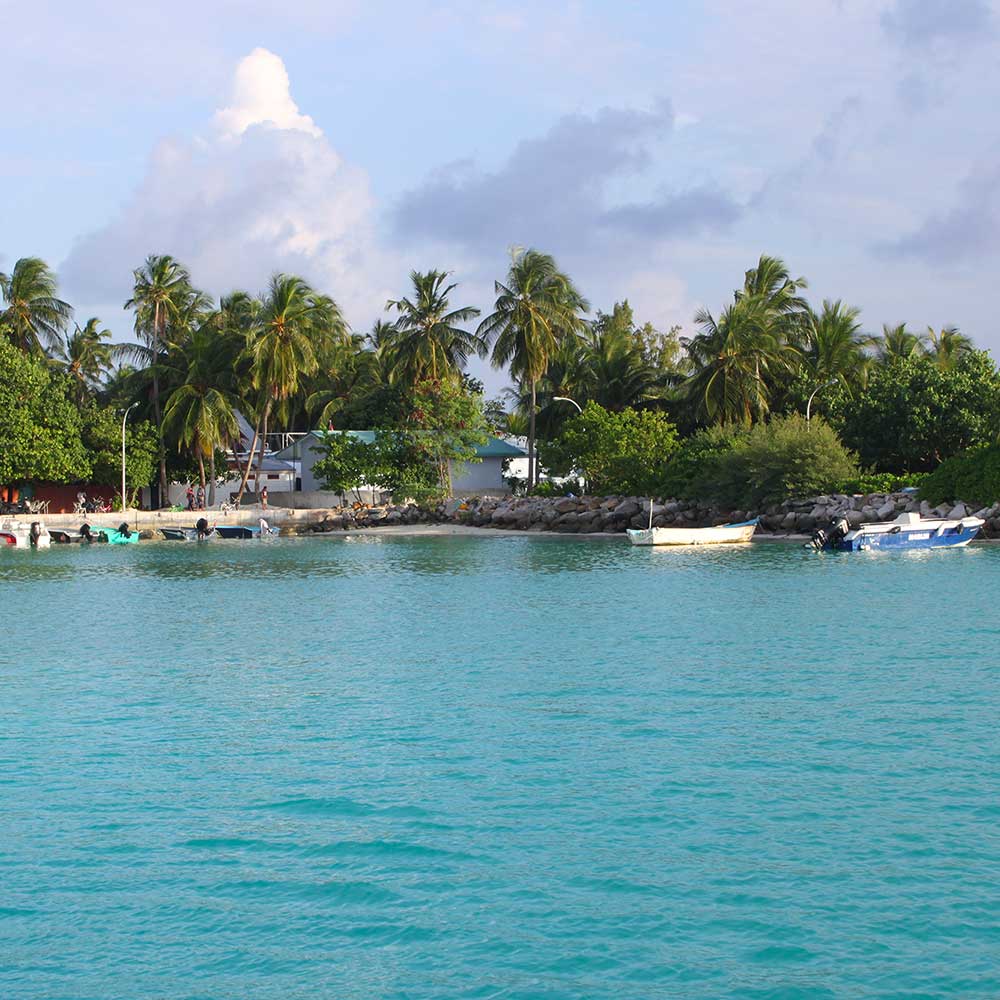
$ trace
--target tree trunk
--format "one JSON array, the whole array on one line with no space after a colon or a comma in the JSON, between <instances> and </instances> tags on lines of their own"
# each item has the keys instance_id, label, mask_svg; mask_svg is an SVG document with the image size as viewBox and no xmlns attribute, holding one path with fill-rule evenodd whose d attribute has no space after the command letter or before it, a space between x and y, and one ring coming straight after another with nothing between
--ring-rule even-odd
<instances>
[{"instance_id":1,"label":"tree trunk","mask_svg":"<svg viewBox=\"0 0 1000 1000\"><path fill-rule=\"evenodd\" d=\"M248 454L246 467L243 471L239 490L238 494L237 503L241 502L246 489L253 460L257 445L261 426L261 420L259 416L255 424L253 440Z\"/></svg>"},{"instance_id":2,"label":"tree trunk","mask_svg":"<svg viewBox=\"0 0 1000 1000\"><path fill-rule=\"evenodd\" d=\"M535 454L536 414L536 381L532 379L531 388L531 400L529 422L528 457L529 466L528 479L528 485L529 489L537 484L537 464Z\"/></svg>"},{"instance_id":3,"label":"tree trunk","mask_svg":"<svg viewBox=\"0 0 1000 1000\"><path fill-rule=\"evenodd\" d=\"M169 497L166 468L166 456L159 397L159 381L157 367L159 359L159 344L162 337L161 303L157 302L154 308L153 341L153 383L152 402L158 437L158 444L160 507L166 506L169 501Z\"/></svg>"},{"instance_id":4,"label":"tree trunk","mask_svg":"<svg viewBox=\"0 0 1000 1000\"><path fill-rule=\"evenodd\" d=\"M259 460L255 476L255 491L259 500L260 484L260 476L262 469L266 447L267 432L269 416L271 408L271 398L267 399L262 416L262 430L260 438L260 451Z\"/></svg>"},{"instance_id":5,"label":"tree trunk","mask_svg":"<svg viewBox=\"0 0 1000 1000\"><path fill-rule=\"evenodd\" d=\"M197 451L199 468L199 482L201 488L204 492L206 485L205 468L203 450L200 446Z\"/></svg>"},{"instance_id":6,"label":"tree trunk","mask_svg":"<svg viewBox=\"0 0 1000 1000\"><path fill-rule=\"evenodd\" d=\"M215 449L213 445L210 456L209 469L208 500L208 506L213 507L216 501L216 470Z\"/></svg>"}]
</instances>

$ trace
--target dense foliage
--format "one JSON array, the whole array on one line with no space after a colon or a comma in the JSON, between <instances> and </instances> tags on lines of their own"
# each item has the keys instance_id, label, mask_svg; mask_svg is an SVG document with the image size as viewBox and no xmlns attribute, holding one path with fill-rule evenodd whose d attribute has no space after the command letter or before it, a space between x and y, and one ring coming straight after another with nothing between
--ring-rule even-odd
<instances>
[{"instance_id":1,"label":"dense foliage","mask_svg":"<svg viewBox=\"0 0 1000 1000\"><path fill-rule=\"evenodd\" d=\"M992 444L977 447L948 458L932 472L924 477L920 485L920 496L933 505L963 500L969 502L990 505L1000 500L1000 445Z\"/></svg>"},{"instance_id":2,"label":"dense foliage","mask_svg":"<svg viewBox=\"0 0 1000 1000\"><path fill-rule=\"evenodd\" d=\"M886 472L900 473L931 470L944 459L978 443L984 443L995 437L1000 426L1000 377L988 353L975 351L964 355L949 368L941 368L929 357L898 357L871 369L866 384L851 397L842 396L835 402L832 418L847 445L857 451L863 463Z\"/></svg>"},{"instance_id":3,"label":"dense foliage","mask_svg":"<svg viewBox=\"0 0 1000 1000\"><path fill-rule=\"evenodd\" d=\"M767 423L759 423L747 429L737 429L732 426L707 430L693 436L677 456L677 466L672 462L667 471L665 492L682 496L715 501L733 506L753 507L791 497L813 495L842 489L844 484L858 475L856 457L845 448L832 428L820 418L808 422L798 414L777 416Z\"/></svg>"},{"instance_id":4,"label":"dense foliage","mask_svg":"<svg viewBox=\"0 0 1000 1000\"><path fill-rule=\"evenodd\" d=\"M81 409L74 402L74 387L71 380L38 358L25 353L8 343L0 342L0 469L0 483L13 484L28 481L68 483L93 481L110 485L120 482L121 457L120 416L116 410L90 402ZM128 428L125 454L129 464L129 485L133 488L150 482L155 452L155 431L147 423Z\"/></svg>"},{"instance_id":5,"label":"dense foliage","mask_svg":"<svg viewBox=\"0 0 1000 1000\"><path fill-rule=\"evenodd\" d=\"M568 420L554 439L542 445L541 457L544 464L558 476L576 472L584 477L589 492L599 494L649 494L658 490L663 479L667 461L677 442L676 428L663 413L627 408L618 412L609 411L594 402L589 402L582 413Z\"/></svg>"},{"instance_id":6,"label":"dense foliage","mask_svg":"<svg viewBox=\"0 0 1000 1000\"><path fill-rule=\"evenodd\" d=\"M887 323L877 335L863 332L857 307L832 299L815 308L806 300L808 285L775 256L760 255L719 310L699 310L692 337L639 321L626 300L595 311L556 259L535 248L515 248L490 308L480 311L462 300L460 284L441 268L411 272L408 290L386 303L386 315L365 334L350 330L333 298L294 275L276 274L260 294L235 290L216 302L197 288L184 264L167 255L151 255L133 272L133 291L125 306L134 316L135 343L114 345L97 316L76 326L52 271L38 258L23 258L0 277L0 339L21 356L47 365L49 381L33 368L36 399L53 393L52 424L13 412L5 417L11 439L0 479L31 474L67 481L96 466L102 476L111 473L111 420L93 416L92 406L122 412L134 402L133 423L147 422L155 431L159 485L194 475L210 486L236 461L244 490L278 436L323 427L392 431L377 447L330 456L329 481L354 481L363 465L367 476L397 483L407 456L389 454L387 442L401 442L434 472L438 490L449 490L452 465L468 459L485 431L528 438L528 487L537 486L546 461L556 473L579 461L591 465L590 486L645 487L691 496L719 483L721 465L749 461L750 431L780 452L780 417L823 416L867 470L846 477L846 485L860 487L929 470L964 449L990 444L1000 429L1000 377L991 358L951 325L922 332ZM483 404L482 387L463 370L473 356L487 357L513 381L505 399ZM825 464L811 478L827 483L831 455L813 454L828 430L820 430L804 453ZM576 412L591 405L623 419L600 418L583 434ZM135 477L146 474L144 435L135 431ZM794 465L790 444L779 462L786 470ZM250 423L252 435L239 434L239 413ZM98 458L83 459L74 435ZM631 440L612 446L613 429ZM799 468L787 482L809 480Z\"/></svg>"}]
</instances>

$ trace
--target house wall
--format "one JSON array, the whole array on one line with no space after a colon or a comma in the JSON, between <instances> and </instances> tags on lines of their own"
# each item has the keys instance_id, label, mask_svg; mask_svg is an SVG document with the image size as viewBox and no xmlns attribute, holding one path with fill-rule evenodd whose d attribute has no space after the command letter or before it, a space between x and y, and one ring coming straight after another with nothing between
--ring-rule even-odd
<instances>
[{"instance_id":1,"label":"house wall","mask_svg":"<svg viewBox=\"0 0 1000 1000\"><path fill-rule=\"evenodd\" d=\"M452 485L455 492L470 493L478 491L501 492L506 492L507 488L503 478L502 464L504 459L496 458L485 458L479 463L454 463L452 470Z\"/></svg>"}]
</instances>

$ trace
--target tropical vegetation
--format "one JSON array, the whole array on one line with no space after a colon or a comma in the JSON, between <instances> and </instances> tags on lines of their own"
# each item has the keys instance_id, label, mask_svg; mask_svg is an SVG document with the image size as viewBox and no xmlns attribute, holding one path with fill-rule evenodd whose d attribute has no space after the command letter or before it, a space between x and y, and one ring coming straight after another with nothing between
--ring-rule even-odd
<instances>
[{"instance_id":1,"label":"tropical vegetation","mask_svg":"<svg viewBox=\"0 0 1000 1000\"><path fill-rule=\"evenodd\" d=\"M487 433L521 436L529 454L526 488L537 488L544 473L584 475L590 490L686 494L713 489L746 498L813 486L898 481L932 471L952 457L991 445L1000 431L1000 375L992 358L953 325L919 328L888 322L875 334L864 330L859 309L842 298L810 304L807 283L776 256L760 255L719 310L699 309L687 334L678 326L663 331L635 316L627 299L596 310L556 259L538 248L515 248L483 314L446 269L413 270L408 285L366 332L350 329L334 298L295 274L275 274L261 293L233 289L217 302L198 288L185 264L166 254L152 254L136 268L125 308L132 313L134 341L116 344L99 316L76 324L53 271L39 258L24 257L0 277L0 344L5 352L0 485L26 480L76 482L113 473L111 430L125 412L137 476L148 475L142 450L152 443L156 494L163 501L170 481L198 479L211 495L216 484L235 475L242 491L258 489L263 457L289 434L314 429L367 429L382 432L367 446L327 442L326 479L347 491L358 481L448 492L453 464L470 460ZM486 400L483 384L466 369L479 357L510 379L504 398Z\"/></svg>"}]
</instances>

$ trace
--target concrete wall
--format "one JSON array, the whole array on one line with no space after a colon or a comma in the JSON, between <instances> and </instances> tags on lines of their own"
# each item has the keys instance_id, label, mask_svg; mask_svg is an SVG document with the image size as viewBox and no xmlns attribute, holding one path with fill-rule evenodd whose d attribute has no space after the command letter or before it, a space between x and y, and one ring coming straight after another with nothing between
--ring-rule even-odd
<instances>
[{"instance_id":1,"label":"concrete wall","mask_svg":"<svg viewBox=\"0 0 1000 1000\"><path fill-rule=\"evenodd\" d=\"M315 490L289 492L269 493L269 508L282 508L298 510L319 509L338 507L342 505L341 495L331 491ZM378 490L362 489L359 491L362 503L378 503L385 494ZM348 505L358 500L357 494L352 490L344 498Z\"/></svg>"}]
</instances>

